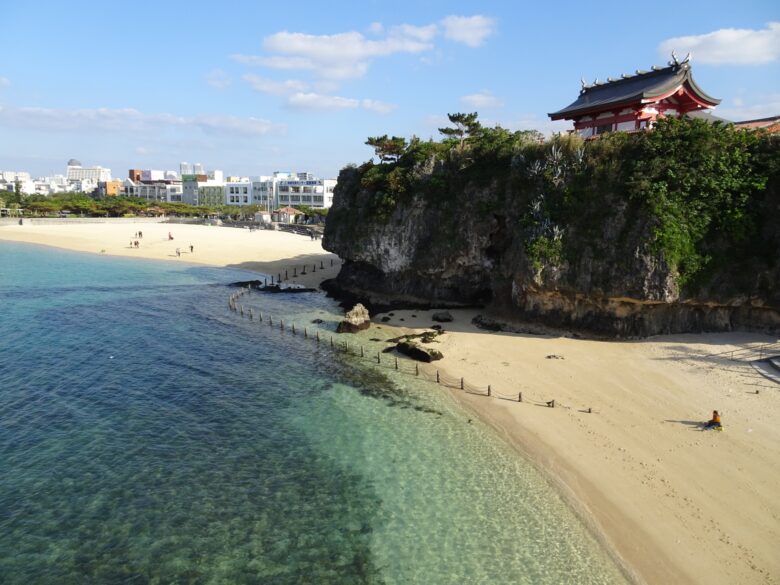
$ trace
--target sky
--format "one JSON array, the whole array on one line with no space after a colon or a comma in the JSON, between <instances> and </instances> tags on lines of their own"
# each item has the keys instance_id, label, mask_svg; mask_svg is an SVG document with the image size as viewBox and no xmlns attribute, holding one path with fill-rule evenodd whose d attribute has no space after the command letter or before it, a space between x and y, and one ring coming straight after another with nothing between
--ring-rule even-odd
<instances>
[{"instance_id":1,"label":"sky","mask_svg":"<svg viewBox=\"0 0 780 585\"><path fill-rule=\"evenodd\" d=\"M0 170L29 171L33 176L62 174L69 159L111 168L114 177L126 178L128 168L178 170L180 161L197 162L230 175L266 175L278 171L309 172L332 179L344 165L368 161L374 153L365 143L367 136L390 135L437 138L448 113L478 111L483 124L551 132L572 128L569 122L550 122L546 115L576 100L582 78L589 82L667 63L673 48L681 60L690 50L694 77L705 93L723 100L715 113L734 121L780 114L780 4L777 0L643 3L611 2L440 1L286 2L81 2L0 0L4 26L0 35Z\"/></svg>"}]
</instances>

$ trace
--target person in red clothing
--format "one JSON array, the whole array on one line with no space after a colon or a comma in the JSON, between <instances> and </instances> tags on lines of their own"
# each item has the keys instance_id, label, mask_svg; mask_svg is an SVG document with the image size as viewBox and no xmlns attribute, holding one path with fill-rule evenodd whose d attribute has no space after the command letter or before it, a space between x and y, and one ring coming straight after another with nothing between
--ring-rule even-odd
<instances>
[{"instance_id":1,"label":"person in red clothing","mask_svg":"<svg viewBox=\"0 0 780 585\"><path fill-rule=\"evenodd\" d=\"M718 428L718 429L722 428L721 422L721 418L717 410L713 411L712 419L705 423L704 427L705 429Z\"/></svg>"}]
</instances>

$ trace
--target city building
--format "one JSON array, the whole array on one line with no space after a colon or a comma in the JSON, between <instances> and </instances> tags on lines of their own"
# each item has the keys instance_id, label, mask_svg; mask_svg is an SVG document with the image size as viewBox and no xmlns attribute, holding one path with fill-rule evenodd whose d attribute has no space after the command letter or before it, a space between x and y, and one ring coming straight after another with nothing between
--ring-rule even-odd
<instances>
[{"instance_id":1,"label":"city building","mask_svg":"<svg viewBox=\"0 0 780 585\"><path fill-rule=\"evenodd\" d=\"M253 197L252 182L249 178L232 176L227 178L224 185L224 190L225 198L224 203L230 205L245 205L256 204Z\"/></svg>"},{"instance_id":2,"label":"city building","mask_svg":"<svg viewBox=\"0 0 780 585\"><path fill-rule=\"evenodd\" d=\"M110 181L103 181L99 182L95 194L99 197L115 197L124 194L124 186L123 181L117 179Z\"/></svg>"},{"instance_id":3,"label":"city building","mask_svg":"<svg viewBox=\"0 0 780 585\"><path fill-rule=\"evenodd\" d=\"M336 183L336 179L319 179L308 173L275 172L272 176L261 176L252 182L252 199L253 203L264 206L270 210L285 206L305 205L314 208L328 208L332 206L333 198L333 193Z\"/></svg>"},{"instance_id":4,"label":"city building","mask_svg":"<svg viewBox=\"0 0 780 585\"><path fill-rule=\"evenodd\" d=\"M182 183L183 189L182 202L193 205L201 205L216 206L225 204L225 195L223 173L220 169L204 173L197 173L189 175L182 175ZM195 169L202 169L202 165L196 164Z\"/></svg>"},{"instance_id":5,"label":"city building","mask_svg":"<svg viewBox=\"0 0 780 585\"><path fill-rule=\"evenodd\" d=\"M0 171L0 191L16 191L18 185L19 190L23 193L30 194L35 193L35 185L31 178L30 174L26 172L10 171Z\"/></svg>"},{"instance_id":6,"label":"city building","mask_svg":"<svg viewBox=\"0 0 780 585\"><path fill-rule=\"evenodd\" d=\"M658 118L668 116L679 116L712 110L721 101L706 94L694 81L691 70L690 55L680 62L673 51L672 59L665 68L654 67L649 71L636 71L634 75L624 74L618 79L608 78L606 82L596 81L589 85L583 80L579 96L574 102L559 111L547 115L553 120L573 120L574 131L587 138L613 131L635 131L651 128Z\"/></svg>"},{"instance_id":7,"label":"city building","mask_svg":"<svg viewBox=\"0 0 780 585\"><path fill-rule=\"evenodd\" d=\"M104 181L110 181L112 177L110 169L99 166L91 167L86 167L82 166L81 162L75 159L69 159L67 166L66 177L69 182L73 182L85 180L97 182Z\"/></svg>"}]
</instances>

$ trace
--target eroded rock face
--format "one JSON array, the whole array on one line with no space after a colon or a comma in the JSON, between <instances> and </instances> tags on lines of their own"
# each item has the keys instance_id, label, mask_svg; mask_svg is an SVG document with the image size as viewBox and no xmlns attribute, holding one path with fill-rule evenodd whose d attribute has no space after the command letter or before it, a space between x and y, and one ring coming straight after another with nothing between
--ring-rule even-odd
<instances>
[{"instance_id":1,"label":"eroded rock face","mask_svg":"<svg viewBox=\"0 0 780 585\"><path fill-rule=\"evenodd\" d=\"M368 311L362 304L358 303L350 311L346 312L344 321L340 322L337 328L337 333L355 333L362 330L368 329L370 326L370 316Z\"/></svg>"},{"instance_id":2,"label":"eroded rock face","mask_svg":"<svg viewBox=\"0 0 780 585\"><path fill-rule=\"evenodd\" d=\"M481 305L508 319L585 332L606 337L642 337L657 334L733 330L780 331L780 268L756 257L753 281L732 287L732 275L740 272L735 266L719 266L707 285L694 292L681 290L677 273L653 244L655 222L623 199L606 192L588 210L594 223L582 222L565 226L565 250L555 262L530 257L529 234L523 223L529 202L508 182L450 184L446 198L435 200L423 193L410 193L381 219L372 211L378 194L362 188L359 169L345 169L340 175L336 194L326 227L323 246L345 260L335 285L375 304L397 306L426 304L438 308ZM764 256L780 256L779 248ZM503 202L499 208L491 205L496 199Z\"/></svg>"}]
</instances>

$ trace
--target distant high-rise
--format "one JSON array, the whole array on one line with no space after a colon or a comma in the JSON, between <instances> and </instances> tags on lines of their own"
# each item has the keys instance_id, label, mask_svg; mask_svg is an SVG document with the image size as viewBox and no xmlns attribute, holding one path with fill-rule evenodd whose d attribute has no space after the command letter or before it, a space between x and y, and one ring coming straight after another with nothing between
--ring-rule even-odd
<instances>
[{"instance_id":1,"label":"distant high-rise","mask_svg":"<svg viewBox=\"0 0 780 585\"><path fill-rule=\"evenodd\" d=\"M89 181L102 182L111 181L111 173L110 169L99 166L91 167L83 167L80 161L74 159L70 159L67 164L66 177L68 181Z\"/></svg>"},{"instance_id":2,"label":"distant high-rise","mask_svg":"<svg viewBox=\"0 0 780 585\"><path fill-rule=\"evenodd\" d=\"M190 175L195 174L194 169L192 164L185 161L180 163L180 175Z\"/></svg>"},{"instance_id":3,"label":"distant high-rise","mask_svg":"<svg viewBox=\"0 0 780 585\"><path fill-rule=\"evenodd\" d=\"M200 163L195 163L193 167L193 173L191 174L202 175L206 174L206 172L204 169L203 165Z\"/></svg>"}]
</instances>

